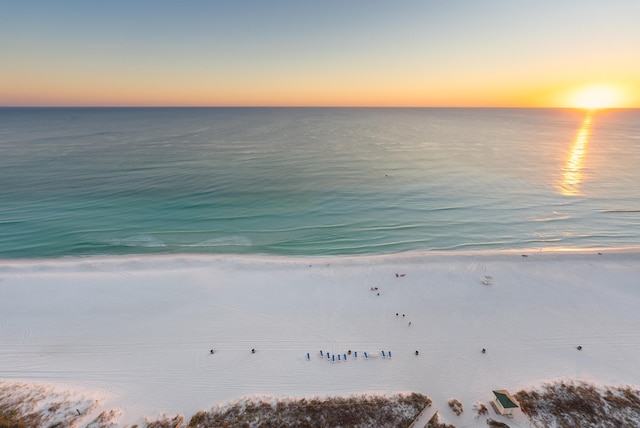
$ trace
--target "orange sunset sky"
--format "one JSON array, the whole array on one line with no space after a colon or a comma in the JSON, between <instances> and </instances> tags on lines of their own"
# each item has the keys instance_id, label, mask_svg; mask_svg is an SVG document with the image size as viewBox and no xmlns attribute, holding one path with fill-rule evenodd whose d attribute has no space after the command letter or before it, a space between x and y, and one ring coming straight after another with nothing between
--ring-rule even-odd
<instances>
[{"instance_id":1,"label":"orange sunset sky","mask_svg":"<svg viewBox=\"0 0 640 428\"><path fill-rule=\"evenodd\" d=\"M160 0L58 1L0 0L0 106L427 106L520 107L640 107L640 0L556 0L552 2L500 0L342 1L307 1L303 0L255 1Z\"/></svg>"}]
</instances>

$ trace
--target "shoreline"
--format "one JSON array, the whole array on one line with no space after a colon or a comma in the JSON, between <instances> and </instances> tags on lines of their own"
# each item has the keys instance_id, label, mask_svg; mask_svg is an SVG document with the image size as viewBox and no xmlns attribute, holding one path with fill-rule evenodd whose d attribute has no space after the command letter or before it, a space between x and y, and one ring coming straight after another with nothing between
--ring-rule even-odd
<instances>
[{"instance_id":1,"label":"shoreline","mask_svg":"<svg viewBox=\"0 0 640 428\"><path fill-rule=\"evenodd\" d=\"M640 385L634 357L640 352L639 312L640 250L627 248L545 252L431 253L341 257L286 257L231 255L148 255L0 261L0 380L58 384L96 391L103 409L121 411L120 423L130 425L144 417L179 413L188 417L197 411L258 394L277 397L342 396L364 393L420 392L430 397L441 410L450 398L458 398L469 410L476 401L490 402L492 389L516 390L554 380L580 380L609 385ZM319 356L320 350L334 354L358 351L360 359L332 364ZM474 423L470 412L446 421L457 425ZM392 359L382 358L381 351L394 353ZM360 358L366 350L373 358Z\"/></svg>"},{"instance_id":2,"label":"shoreline","mask_svg":"<svg viewBox=\"0 0 640 428\"><path fill-rule=\"evenodd\" d=\"M161 253L105 255L63 255L55 257L17 258L0 258L0 269L5 266L26 266L31 265L57 263L70 265L97 262L112 264L129 260L152 263L172 260L197 264L223 260L241 261L305 263L311 261L328 262L353 262L371 260L394 261L414 261L421 259L444 259L477 257L478 258L508 258L512 256L528 256L544 257L561 255L566 256L597 255L632 255L640 253L640 246L628 247L561 248L539 248L517 249L452 251L446 250L432 250L410 251L395 253L341 255L284 255L262 254L216 253L173 253L167 254Z\"/></svg>"}]
</instances>

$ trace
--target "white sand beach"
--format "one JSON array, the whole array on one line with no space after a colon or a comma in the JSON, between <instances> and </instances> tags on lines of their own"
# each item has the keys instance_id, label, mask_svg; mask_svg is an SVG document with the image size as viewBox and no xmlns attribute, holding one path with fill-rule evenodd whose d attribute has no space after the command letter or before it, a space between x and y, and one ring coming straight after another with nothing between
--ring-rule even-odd
<instances>
[{"instance_id":1,"label":"white sand beach","mask_svg":"<svg viewBox=\"0 0 640 428\"><path fill-rule=\"evenodd\" d=\"M365 393L420 392L430 397L445 421L461 426L480 425L471 409L474 402L490 403L493 389L517 390L556 380L580 380L609 385L640 385L640 251L595 250L579 252L521 252L466 254L410 254L389 256L292 258L228 256L137 256L0 262L0 380L49 385L60 390L78 391L100 401L93 414L115 408L119 425L132 425L148 417L181 414L187 419L197 411L255 394L282 397L345 395ZM456 417L445 403L455 396L468 410ZM342 354L352 351L345 361L330 363L318 353ZM518 412L508 422L513 426L528 426L526 416ZM383 350L392 354L391 360L378 354Z\"/></svg>"}]
</instances>

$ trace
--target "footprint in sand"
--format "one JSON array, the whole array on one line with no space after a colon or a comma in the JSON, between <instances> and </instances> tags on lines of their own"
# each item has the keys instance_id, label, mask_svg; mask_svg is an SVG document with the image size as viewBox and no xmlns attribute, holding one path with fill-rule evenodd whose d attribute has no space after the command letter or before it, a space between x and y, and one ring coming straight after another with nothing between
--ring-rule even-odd
<instances>
[{"instance_id":1,"label":"footprint in sand","mask_svg":"<svg viewBox=\"0 0 640 428\"><path fill-rule=\"evenodd\" d=\"M22 344L26 344L29 340L32 335L32 329L29 327L24 327L22 330L21 336L19 340L19 343Z\"/></svg>"}]
</instances>

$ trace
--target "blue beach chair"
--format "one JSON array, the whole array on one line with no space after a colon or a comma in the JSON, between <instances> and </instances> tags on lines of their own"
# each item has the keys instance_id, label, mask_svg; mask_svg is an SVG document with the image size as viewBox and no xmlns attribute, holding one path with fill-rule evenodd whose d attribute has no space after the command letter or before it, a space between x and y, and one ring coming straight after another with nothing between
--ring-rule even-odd
<instances>
[{"instance_id":1,"label":"blue beach chair","mask_svg":"<svg viewBox=\"0 0 640 428\"><path fill-rule=\"evenodd\" d=\"M323 356L323 351L321 350L320 349L319 353L322 358Z\"/></svg>"},{"instance_id":2,"label":"blue beach chair","mask_svg":"<svg viewBox=\"0 0 640 428\"><path fill-rule=\"evenodd\" d=\"M367 360L368 360L368 357L367 352L364 352L363 356L364 354L364 359Z\"/></svg>"},{"instance_id":3,"label":"blue beach chair","mask_svg":"<svg viewBox=\"0 0 640 428\"><path fill-rule=\"evenodd\" d=\"M343 354L343 358L346 362L347 358L347 354Z\"/></svg>"},{"instance_id":4,"label":"blue beach chair","mask_svg":"<svg viewBox=\"0 0 640 428\"><path fill-rule=\"evenodd\" d=\"M392 358L392 354L391 351L388 351L388 358L391 359Z\"/></svg>"},{"instance_id":5,"label":"blue beach chair","mask_svg":"<svg viewBox=\"0 0 640 428\"><path fill-rule=\"evenodd\" d=\"M341 357L339 353L338 356L338 362L340 362Z\"/></svg>"},{"instance_id":6,"label":"blue beach chair","mask_svg":"<svg viewBox=\"0 0 640 428\"><path fill-rule=\"evenodd\" d=\"M310 360L310 353L307 353L307 360Z\"/></svg>"},{"instance_id":7,"label":"blue beach chair","mask_svg":"<svg viewBox=\"0 0 640 428\"><path fill-rule=\"evenodd\" d=\"M336 362L335 361L335 355L332 355L332 363Z\"/></svg>"},{"instance_id":8,"label":"blue beach chair","mask_svg":"<svg viewBox=\"0 0 640 428\"><path fill-rule=\"evenodd\" d=\"M386 358L385 352L382 350L381 352L382 358Z\"/></svg>"},{"instance_id":9,"label":"blue beach chair","mask_svg":"<svg viewBox=\"0 0 640 428\"><path fill-rule=\"evenodd\" d=\"M354 354L354 358L357 358L357 351L355 351Z\"/></svg>"}]
</instances>

